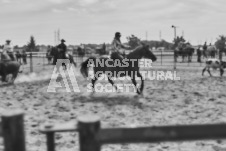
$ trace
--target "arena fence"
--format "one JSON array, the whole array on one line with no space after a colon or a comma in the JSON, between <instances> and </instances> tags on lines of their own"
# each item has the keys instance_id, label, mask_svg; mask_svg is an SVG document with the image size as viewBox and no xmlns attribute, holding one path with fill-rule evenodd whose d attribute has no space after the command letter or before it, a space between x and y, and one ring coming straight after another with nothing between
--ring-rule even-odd
<instances>
[{"instance_id":1,"label":"arena fence","mask_svg":"<svg viewBox=\"0 0 226 151\"><path fill-rule=\"evenodd\" d=\"M205 65L205 58L201 57L201 61L203 62L197 62L197 56L195 53L192 58L192 62L188 62L186 58L184 62L182 62L182 58L180 56L177 58L177 62L174 61L174 53L172 52L164 52L160 51L162 52L154 52L157 58L157 61L153 63L153 67L164 67L168 69L199 69L204 67ZM27 64L23 63L23 62L21 59L23 69L27 70L29 72L38 72L45 69L49 69L51 66L53 59L49 62L46 56L46 52L27 52ZM86 55L82 57L74 54L73 57L78 66L89 57L94 55L97 56L96 54L86 54ZM224 56L223 55L223 60L226 60L226 57ZM216 56L217 58L219 57L217 56Z\"/></svg>"},{"instance_id":2,"label":"arena fence","mask_svg":"<svg viewBox=\"0 0 226 151\"><path fill-rule=\"evenodd\" d=\"M55 151L55 145L54 134L57 132L72 132L77 131L79 134L79 139L80 151L100 151L102 145L109 144L135 143L151 143L164 142L187 141L203 140L218 139L222 139L226 138L226 124L216 124L194 125L188 125L166 126L140 127L132 128L106 128L102 129L101 126L100 118L96 116L92 115L85 115L87 116L82 116L78 118L78 122L71 122L62 124L58 124L54 125L50 124L42 125L40 128L40 132L46 134L47 142L47 151Z\"/></svg>"},{"instance_id":3,"label":"arena fence","mask_svg":"<svg viewBox=\"0 0 226 151\"><path fill-rule=\"evenodd\" d=\"M23 70L27 71L28 72L37 72L48 69L52 67L53 57L49 62L48 59L46 56L46 52L27 52L27 57L25 62L22 58L19 60L17 61L21 62ZM88 54L82 57L74 54L73 57L75 62L79 65L86 59L92 55Z\"/></svg>"},{"instance_id":4,"label":"arena fence","mask_svg":"<svg viewBox=\"0 0 226 151\"><path fill-rule=\"evenodd\" d=\"M23 112L21 111L9 111L7 112L6 112L1 115L0 130L0 136L3 137L4 145L4 151L25 151L25 136L24 129Z\"/></svg>"}]
</instances>

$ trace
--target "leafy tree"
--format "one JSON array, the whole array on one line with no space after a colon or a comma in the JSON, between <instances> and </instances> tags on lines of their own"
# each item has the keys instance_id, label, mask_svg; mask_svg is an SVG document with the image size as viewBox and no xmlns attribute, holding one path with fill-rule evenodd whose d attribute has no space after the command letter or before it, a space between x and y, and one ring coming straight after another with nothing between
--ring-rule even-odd
<instances>
[{"instance_id":1,"label":"leafy tree","mask_svg":"<svg viewBox=\"0 0 226 151\"><path fill-rule=\"evenodd\" d=\"M29 51L39 51L36 49L36 45L35 40L33 35L32 37L31 35L30 40L27 45L28 52Z\"/></svg>"},{"instance_id":2,"label":"leafy tree","mask_svg":"<svg viewBox=\"0 0 226 151\"><path fill-rule=\"evenodd\" d=\"M173 43L174 43L173 47L176 48L180 42L185 42L186 40L181 36L182 37L176 36L178 37L174 38Z\"/></svg>"},{"instance_id":3,"label":"leafy tree","mask_svg":"<svg viewBox=\"0 0 226 151\"><path fill-rule=\"evenodd\" d=\"M150 46L150 48L156 47L154 48L163 47L166 49L172 49L173 45L173 44L164 40L158 41L148 41L144 40L143 42L142 40L142 43L146 43L145 44Z\"/></svg>"},{"instance_id":4,"label":"leafy tree","mask_svg":"<svg viewBox=\"0 0 226 151\"><path fill-rule=\"evenodd\" d=\"M17 45L15 45L14 48L17 49L20 47Z\"/></svg>"},{"instance_id":5,"label":"leafy tree","mask_svg":"<svg viewBox=\"0 0 226 151\"><path fill-rule=\"evenodd\" d=\"M137 37L133 35L132 35L128 37L127 36L128 44L132 49L133 49L140 45L141 40Z\"/></svg>"}]
</instances>

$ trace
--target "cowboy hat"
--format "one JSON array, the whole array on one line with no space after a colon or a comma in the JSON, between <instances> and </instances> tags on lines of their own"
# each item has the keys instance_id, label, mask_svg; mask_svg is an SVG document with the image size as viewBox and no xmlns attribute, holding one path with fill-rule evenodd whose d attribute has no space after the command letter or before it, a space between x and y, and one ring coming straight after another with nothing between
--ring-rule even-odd
<instances>
[{"instance_id":1,"label":"cowboy hat","mask_svg":"<svg viewBox=\"0 0 226 151\"><path fill-rule=\"evenodd\" d=\"M61 41L62 42L66 42L63 38Z\"/></svg>"},{"instance_id":2,"label":"cowboy hat","mask_svg":"<svg viewBox=\"0 0 226 151\"><path fill-rule=\"evenodd\" d=\"M11 42L11 40L6 40L6 42Z\"/></svg>"},{"instance_id":3,"label":"cowboy hat","mask_svg":"<svg viewBox=\"0 0 226 151\"><path fill-rule=\"evenodd\" d=\"M121 36L121 33L119 32L117 32L116 31L115 36Z\"/></svg>"}]
</instances>

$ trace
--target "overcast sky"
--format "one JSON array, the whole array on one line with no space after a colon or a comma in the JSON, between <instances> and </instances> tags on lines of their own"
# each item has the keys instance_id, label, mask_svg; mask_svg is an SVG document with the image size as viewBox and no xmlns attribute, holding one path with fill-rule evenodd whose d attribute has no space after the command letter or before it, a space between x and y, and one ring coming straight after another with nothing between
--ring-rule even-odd
<instances>
[{"instance_id":1,"label":"overcast sky","mask_svg":"<svg viewBox=\"0 0 226 151\"><path fill-rule=\"evenodd\" d=\"M54 44L54 31L60 28L60 36L65 39L67 45L71 44L76 45L83 43L95 43L99 44L104 43L111 43L115 32L118 31L122 33L122 42L126 42L126 37L133 34L142 39L146 39L146 30L148 34L147 40L160 40L160 30L162 39L172 42L174 35L172 25L180 26L177 29L177 35L182 35L182 30L184 33L185 39L190 41L193 44L202 43L206 40L213 43L219 35L226 35L226 0L155 0L157 1L151 0L0 0L0 44L4 44L6 39L11 39L14 45L23 45L28 43L30 35L34 36L37 44Z\"/></svg>"}]
</instances>

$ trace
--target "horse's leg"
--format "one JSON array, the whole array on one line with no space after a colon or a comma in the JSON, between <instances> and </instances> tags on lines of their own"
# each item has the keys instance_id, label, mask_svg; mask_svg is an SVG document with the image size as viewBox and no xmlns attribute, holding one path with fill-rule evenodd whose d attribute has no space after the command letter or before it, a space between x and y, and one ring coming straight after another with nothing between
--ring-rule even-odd
<instances>
[{"instance_id":1,"label":"horse's leg","mask_svg":"<svg viewBox=\"0 0 226 151\"><path fill-rule=\"evenodd\" d=\"M8 76L6 74L2 74L2 82L7 82L6 77Z\"/></svg>"},{"instance_id":2,"label":"horse's leg","mask_svg":"<svg viewBox=\"0 0 226 151\"><path fill-rule=\"evenodd\" d=\"M118 89L116 85L115 87L113 80L109 78L111 77L108 76L108 80L112 85L113 86L114 86L117 92Z\"/></svg>"},{"instance_id":3,"label":"horse's leg","mask_svg":"<svg viewBox=\"0 0 226 151\"><path fill-rule=\"evenodd\" d=\"M143 77L142 76L138 70L137 75L137 76L141 78L141 82L140 93L141 95L143 93L144 83Z\"/></svg>"},{"instance_id":4,"label":"horse's leg","mask_svg":"<svg viewBox=\"0 0 226 151\"><path fill-rule=\"evenodd\" d=\"M70 63L73 63L76 68L77 66L77 65L74 60L73 57L74 56L69 56L70 60Z\"/></svg>"},{"instance_id":5,"label":"horse's leg","mask_svg":"<svg viewBox=\"0 0 226 151\"><path fill-rule=\"evenodd\" d=\"M97 78L95 76L91 81L93 90L93 94L95 91L95 83L97 80Z\"/></svg>"},{"instance_id":6,"label":"horse's leg","mask_svg":"<svg viewBox=\"0 0 226 151\"><path fill-rule=\"evenodd\" d=\"M207 69L207 70L210 76L212 76L210 72L210 68Z\"/></svg>"},{"instance_id":7,"label":"horse's leg","mask_svg":"<svg viewBox=\"0 0 226 151\"><path fill-rule=\"evenodd\" d=\"M62 63L62 65L64 68L62 69L66 70L67 68L66 64L64 63Z\"/></svg>"},{"instance_id":8,"label":"horse's leg","mask_svg":"<svg viewBox=\"0 0 226 151\"><path fill-rule=\"evenodd\" d=\"M220 76L222 76L224 72L224 70L221 66L220 71Z\"/></svg>"},{"instance_id":9,"label":"horse's leg","mask_svg":"<svg viewBox=\"0 0 226 151\"><path fill-rule=\"evenodd\" d=\"M206 71L206 67L205 67L202 72L202 76L203 76L205 71Z\"/></svg>"},{"instance_id":10,"label":"horse's leg","mask_svg":"<svg viewBox=\"0 0 226 151\"><path fill-rule=\"evenodd\" d=\"M93 91L94 94L95 90L95 83L101 75L101 73L97 74L96 75L96 70L94 68L94 76L91 80Z\"/></svg>"},{"instance_id":11,"label":"horse's leg","mask_svg":"<svg viewBox=\"0 0 226 151\"><path fill-rule=\"evenodd\" d=\"M12 80L11 79L12 84L13 84L18 74L18 72L14 72L16 73L13 73Z\"/></svg>"},{"instance_id":12,"label":"horse's leg","mask_svg":"<svg viewBox=\"0 0 226 151\"><path fill-rule=\"evenodd\" d=\"M131 77L132 82L134 85L137 93L140 94L140 92L137 87L137 83L135 79L135 75L134 73L132 79Z\"/></svg>"}]
</instances>

